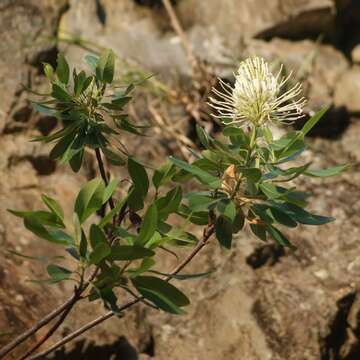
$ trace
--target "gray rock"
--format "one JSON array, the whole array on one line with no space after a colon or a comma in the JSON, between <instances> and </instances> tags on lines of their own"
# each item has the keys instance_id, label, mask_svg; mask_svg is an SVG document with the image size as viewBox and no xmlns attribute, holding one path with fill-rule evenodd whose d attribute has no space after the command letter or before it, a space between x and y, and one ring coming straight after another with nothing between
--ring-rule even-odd
<instances>
[{"instance_id":1,"label":"gray rock","mask_svg":"<svg viewBox=\"0 0 360 360\"><path fill-rule=\"evenodd\" d=\"M338 106L345 106L350 113L360 113L360 66L354 66L343 74L337 83L335 88L334 97L335 104Z\"/></svg>"}]
</instances>

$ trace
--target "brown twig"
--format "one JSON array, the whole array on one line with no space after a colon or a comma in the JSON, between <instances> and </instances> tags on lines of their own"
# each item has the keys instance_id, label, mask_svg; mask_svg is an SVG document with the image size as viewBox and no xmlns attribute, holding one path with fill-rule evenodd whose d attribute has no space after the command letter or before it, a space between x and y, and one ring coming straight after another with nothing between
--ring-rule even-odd
<instances>
[{"instance_id":1,"label":"brown twig","mask_svg":"<svg viewBox=\"0 0 360 360\"><path fill-rule=\"evenodd\" d=\"M40 359L49 354L70 341L86 332L88 330L92 328L115 315L113 312L108 312L78 329L61 340L46 350L30 358L29 360L35 360ZM171 281L173 276L179 273L200 251L208 242L208 241L214 232L214 224L210 224L205 228L202 240L195 246L191 252L179 265L175 267L171 274L164 278L165 281ZM143 300L142 296L131 301L127 302L120 307L119 310L123 311Z\"/></svg>"},{"instance_id":2,"label":"brown twig","mask_svg":"<svg viewBox=\"0 0 360 360\"><path fill-rule=\"evenodd\" d=\"M185 33L176 14L170 1L171 0L162 0L162 2L169 16L171 24L173 28L178 35L183 46L187 54L188 59L191 66L192 66L193 70L196 70L200 68L200 64L197 58L194 54L191 46L188 41Z\"/></svg>"},{"instance_id":3,"label":"brown twig","mask_svg":"<svg viewBox=\"0 0 360 360\"><path fill-rule=\"evenodd\" d=\"M56 330L63 322L77 301L81 299L81 295L85 290L97 274L98 269L96 269L85 282L75 291L73 295L60 306L40 320L33 326L1 349L0 350L0 360L11 351L33 335L39 330L61 314L62 314L60 318L48 332L29 352L25 354L23 358L27 358L30 354L43 344ZM106 185L108 185L108 180L105 169L100 150L99 149L95 149L96 156L101 175ZM111 210L115 207L112 197L108 200Z\"/></svg>"},{"instance_id":4,"label":"brown twig","mask_svg":"<svg viewBox=\"0 0 360 360\"><path fill-rule=\"evenodd\" d=\"M63 312L69 307L72 306L72 303L76 297L75 292L69 299L57 308L40 320L34 325L26 331L20 335L11 342L5 346L0 350L0 360L11 351L27 339L34 334L40 329Z\"/></svg>"},{"instance_id":5,"label":"brown twig","mask_svg":"<svg viewBox=\"0 0 360 360\"><path fill-rule=\"evenodd\" d=\"M77 299L74 299L74 300L70 306L64 311L56 322L36 345L31 348L27 353L22 356L19 360L24 360L26 359L32 354L43 344L50 338L61 325L64 321L77 301Z\"/></svg>"}]
</instances>

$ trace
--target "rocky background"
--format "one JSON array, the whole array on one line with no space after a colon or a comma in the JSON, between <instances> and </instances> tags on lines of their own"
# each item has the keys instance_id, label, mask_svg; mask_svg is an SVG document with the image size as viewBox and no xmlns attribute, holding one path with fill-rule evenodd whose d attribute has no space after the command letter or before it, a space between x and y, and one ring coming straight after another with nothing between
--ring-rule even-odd
<instances>
[{"instance_id":1,"label":"rocky background","mask_svg":"<svg viewBox=\"0 0 360 360\"><path fill-rule=\"evenodd\" d=\"M173 6L195 56L206 64L215 75L230 79L238 61L249 55L257 54L274 61L282 61L305 85L309 114L327 103L332 108L311 135L303 160L314 160L314 166L328 166L348 162L355 163L352 171L331 179L299 181L300 186L314 194L313 210L337 217L336 222L318 228L302 227L291 236L299 249L293 254L273 245L260 243L246 232L236 240L233 251L222 254L214 242L191 266L190 271L203 271L215 267L219 270L208 279L191 283L183 287L193 301L186 316L173 317L137 306L122 319L112 319L91 331L48 359L164 359L329 360L354 360L360 358L360 306L359 287L360 265L360 176L357 165L360 158L360 2L356 0L173 0ZM87 155L85 169L78 176L47 158L48 147L28 141L35 135L48 133L57 126L56 120L40 116L32 110L27 92L23 91L21 83L40 91L47 88L41 68L42 61L54 63L58 52L64 51L72 63L80 64L87 47L110 46L122 60L120 70L123 76L134 76L140 69L157 74L156 79L138 91L135 106L128 110L133 117L153 123L152 137L139 140L132 138L124 139L138 156L159 163L169 154L184 155L183 145L194 140L194 118L201 117L201 88L195 84L208 79L193 72L179 37L176 33L160 0L0 0L0 310L0 343L4 344L64 300L72 290L70 284L42 288L27 281L41 276L43 264L9 255L10 249L34 256L56 256L59 250L31 236L23 229L22 222L7 213L6 208L29 209L40 208L39 195L44 192L57 198L69 210L82 182L96 172L92 154ZM59 335L66 334L104 312L100 305L85 309L78 306L63 327ZM69 40L54 43L56 37Z\"/></svg>"}]
</instances>

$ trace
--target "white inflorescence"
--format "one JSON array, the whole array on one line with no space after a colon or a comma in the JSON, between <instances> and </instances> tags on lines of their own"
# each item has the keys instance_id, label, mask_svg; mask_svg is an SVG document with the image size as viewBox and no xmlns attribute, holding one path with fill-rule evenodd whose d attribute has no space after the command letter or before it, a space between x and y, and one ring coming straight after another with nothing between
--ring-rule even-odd
<instances>
[{"instance_id":1,"label":"white inflorescence","mask_svg":"<svg viewBox=\"0 0 360 360\"><path fill-rule=\"evenodd\" d=\"M299 118L303 117L303 108L306 102L304 98L300 96L303 87L298 83L287 90L282 92L283 88L290 78L291 74L285 78L281 77L282 65L276 77L270 72L269 66L263 58L253 57L241 62L238 70L235 76L235 83L234 88L219 79L222 90L212 89L218 98L210 97L210 106L217 110L218 114L213 116L222 119L227 123L238 123L240 126L245 125L251 125L259 127L269 121L288 124L293 122Z\"/></svg>"}]
</instances>

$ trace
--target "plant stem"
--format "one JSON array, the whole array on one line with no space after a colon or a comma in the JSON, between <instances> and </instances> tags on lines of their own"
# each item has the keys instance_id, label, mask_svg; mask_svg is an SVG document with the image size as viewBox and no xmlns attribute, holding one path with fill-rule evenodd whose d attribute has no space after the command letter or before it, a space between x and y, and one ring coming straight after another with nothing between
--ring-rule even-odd
<instances>
[{"instance_id":1,"label":"plant stem","mask_svg":"<svg viewBox=\"0 0 360 360\"><path fill-rule=\"evenodd\" d=\"M28 338L34 334L41 328L46 325L52 320L68 308L71 307L73 302L76 297L75 292L67 301L47 315L33 326L29 329L20 335L15 339L7 345L3 347L0 351L0 360L2 358L16 347L18 346Z\"/></svg>"},{"instance_id":2,"label":"plant stem","mask_svg":"<svg viewBox=\"0 0 360 360\"><path fill-rule=\"evenodd\" d=\"M49 330L41 340L34 346L24 355L20 358L20 360L24 360L30 356L33 353L44 343L53 335L58 328L64 321L77 301L79 299L74 299L74 300L70 306L64 311L56 322Z\"/></svg>"},{"instance_id":3,"label":"plant stem","mask_svg":"<svg viewBox=\"0 0 360 360\"><path fill-rule=\"evenodd\" d=\"M41 359L45 356L49 354L85 332L99 324L115 315L114 313L110 311L85 325L80 328L62 339L46 350L30 358L29 360L34 360ZM182 269L188 265L191 261L200 251L208 242L208 241L214 232L214 225L211 223L206 227L204 231L202 240L195 246L191 252L179 265L175 267L171 274L165 277L165 281L172 281L172 276L178 274ZM119 309L121 311L125 310L143 300L143 296L137 298L122 305Z\"/></svg>"},{"instance_id":4,"label":"plant stem","mask_svg":"<svg viewBox=\"0 0 360 360\"><path fill-rule=\"evenodd\" d=\"M75 304L81 297L81 295L96 275L99 269L95 269L95 270L86 282L80 286L78 290L75 290L71 297L61 305L42 319L29 329L20 335L0 350L0 360L11 351L33 335L40 329L46 325L62 313L59 319L49 331L29 352L24 355L24 359L28 356L45 342L56 330L60 326ZM95 148L95 151L99 168L102 178L105 184L108 185L108 181L100 150ZM108 202L111 209L115 206L111 196Z\"/></svg>"},{"instance_id":5,"label":"plant stem","mask_svg":"<svg viewBox=\"0 0 360 360\"><path fill-rule=\"evenodd\" d=\"M102 158L100 149L96 147L95 152L96 156L100 172L102 178L106 186L107 186L109 182L107 177L104 165ZM111 209L114 209L115 206L112 197L110 197L108 202Z\"/></svg>"}]
</instances>

